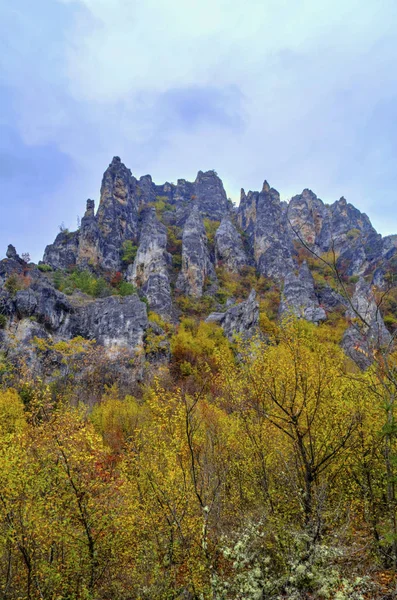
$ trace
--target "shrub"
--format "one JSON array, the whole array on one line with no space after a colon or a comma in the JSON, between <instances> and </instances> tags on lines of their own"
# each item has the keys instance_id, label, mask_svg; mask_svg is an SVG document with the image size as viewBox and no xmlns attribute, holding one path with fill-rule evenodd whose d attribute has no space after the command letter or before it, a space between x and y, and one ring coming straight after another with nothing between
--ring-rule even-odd
<instances>
[{"instance_id":1,"label":"shrub","mask_svg":"<svg viewBox=\"0 0 397 600\"><path fill-rule=\"evenodd\" d=\"M156 214L159 220L161 220L164 212L169 211L174 211L176 210L176 206L169 203L169 200L167 196L156 196L156 201L154 204L154 206L156 210Z\"/></svg>"},{"instance_id":2,"label":"shrub","mask_svg":"<svg viewBox=\"0 0 397 600\"><path fill-rule=\"evenodd\" d=\"M54 287L65 294L72 294L77 289L88 295L95 297L103 297L114 293L106 280L102 277L98 277L86 270L80 271L77 270L70 274L66 274L60 271L55 271L53 278Z\"/></svg>"},{"instance_id":3,"label":"shrub","mask_svg":"<svg viewBox=\"0 0 397 600\"><path fill-rule=\"evenodd\" d=\"M126 296L131 295L136 293L137 291L135 287L132 283L127 282L123 280L118 286L118 291L121 296Z\"/></svg>"},{"instance_id":4,"label":"shrub","mask_svg":"<svg viewBox=\"0 0 397 600\"><path fill-rule=\"evenodd\" d=\"M199 316L208 315L215 307L215 299L211 296L204 296L200 298L194 298L182 295L176 298L176 303L183 314L185 316L191 315L195 316Z\"/></svg>"},{"instance_id":5,"label":"shrub","mask_svg":"<svg viewBox=\"0 0 397 600\"><path fill-rule=\"evenodd\" d=\"M351 228L347 233L347 238L351 241L355 240L355 239L361 235L361 234L360 230L356 228Z\"/></svg>"},{"instance_id":6,"label":"shrub","mask_svg":"<svg viewBox=\"0 0 397 600\"><path fill-rule=\"evenodd\" d=\"M127 240L123 243L122 250L122 260L126 265L131 264L134 262L137 252L138 248L131 240Z\"/></svg>"},{"instance_id":7,"label":"shrub","mask_svg":"<svg viewBox=\"0 0 397 600\"><path fill-rule=\"evenodd\" d=\"M212 323L201 322L197 324L191 319L184 319L181 324L177 332L171 339L171 349L174 361L178 365L180 373L185 376L190 373L190 369L186 365L201 366L205 363L215 367L215 361L214 354L216 349L221 349L223 354L230 352L230 345L219 325Z\"/></svg>"},{"instance_id":8,"label":"shrub","mask_svg":"<svg viewBox=\"0 0 397 600\"><path fill-rule=\"evenodd\" d=\"M394 315L390 314L389 314L384 317L384 322L387 328L393 332L394 331L397 329L397 319ZM1 324L0 322L0 326L1 328ZM0 317L1 319L1 315Z\"/></svg>"},{"instance_id":9,"label":"shrub","mask_svg":"<svg viewBox=\"0 0 397 600\"><path fill-rule=\"evenodd\" d=\"M7 319L5 315L1 314L0 315L0 329L4 329L5 328L7 323Z\"/></svg>"},{"instance_id":10,"label":"shrub","mask_svg":"<svg viewBox=\"0 0 397 600\"><path fill-rule=\"evenodd\" d=\"M51 272L53 270L51 266L43 263L38 265L38 269L42 272Z\"/></svg>"},{"instance_id":11,"label":"shrub","mask_svg":"<svg viewBox=\"0 0 397 600\"><path fill-rule=\"evenodd\" d=\"M7 279L4 285L6 289L11 295L15 295L17 291L21 290L26 289L30 286L31 282L30 276L16 273L12 273Z\"/></svg>"},{"instance_id":12,"label":"shrub","mask_svg":"<svg viewBox=\"0 0 397 600\"><path fill-rule=\"evenodd\" d=\"M205 217L204 221L204 225L210 249L213 249L215 242L215 236L216 232L220 225L220 222L218 221L211 220Z\"/></svg>"}]
</instances>

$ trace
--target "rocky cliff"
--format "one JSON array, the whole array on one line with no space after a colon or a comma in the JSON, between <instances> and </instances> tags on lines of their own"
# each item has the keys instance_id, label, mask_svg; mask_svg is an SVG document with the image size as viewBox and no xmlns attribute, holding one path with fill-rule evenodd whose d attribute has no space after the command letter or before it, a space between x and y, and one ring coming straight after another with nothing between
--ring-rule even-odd
<instances>
[{"instance_id":1,"label":"rocky cliff","mask_svg":"<svg viewBox=\"0 0 397 600\"><path fill-rule=\"evenodd\" d=\"M96 213L94 200L87 200L85 215L77 232L60 231L53 244L46 247L40 266L24 263L12 246L8 247L7 258L0 262L0 311L3 325L0 342L5 349L10 348L12 335L25 341L38 336L70 339L77 335L97 342L105 348L124 347L135 353L144 352L148 330L161 338L164 333L158 326L149 326L147 308L174 325L187 311L219 323L231 341L235 333L250 335L259 323L259 305L254 293L247 297L253 284L264 306L273 306L270 318L294 316L317 324L347 311L346 292L350 294L360 315L366 302L369 313L367 327L358 331L352 327L353 316L348 309L343 347L356 360L358 345L369 353L369 339L385 343L389 334L376 305L376 289L384 289L396 266L396 236L383 237L375 231L368 217L343 198L328 206L309 189L282 203L279 193L265 181L260 191L242 191L238 208L228 199L221 180L215 171L199 172L193 183L181 178L175 183L155 184L150 175L136 176L115 156L103 176ZM90 277L96 286L95 292L79 293L81 277ZM277 294L281 300L273 307ZM60 280L70 282L60 286ZM358 280L355 292L352 286Z\"/></svg>"}]
</instances>

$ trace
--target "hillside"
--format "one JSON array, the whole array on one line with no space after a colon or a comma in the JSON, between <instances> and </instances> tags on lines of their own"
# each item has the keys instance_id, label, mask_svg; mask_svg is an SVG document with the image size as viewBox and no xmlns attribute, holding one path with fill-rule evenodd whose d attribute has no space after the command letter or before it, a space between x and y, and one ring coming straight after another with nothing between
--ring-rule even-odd
<instances>
[{"instance_id":1,"label":"hillside","mask_svg":"<svg viewBox=\"0 0 397 600\"><path fill-rule=\"evenodd\" d=\"M266 180L260 191L242 191L239 207L233 206L216 171L198 172L196 180L156 185L149 174L137 179L116 156L103 175L98 209L90 198L77 232L62 229L37 266L10 245L0 265L0 587L4 598L177 600L335 599L394 598L397 593L397 431L395 427L397 299L397 237L377 234L368 217L343 198L328 206L308 188L285 203Z\"/></svg>"}]
</instances>

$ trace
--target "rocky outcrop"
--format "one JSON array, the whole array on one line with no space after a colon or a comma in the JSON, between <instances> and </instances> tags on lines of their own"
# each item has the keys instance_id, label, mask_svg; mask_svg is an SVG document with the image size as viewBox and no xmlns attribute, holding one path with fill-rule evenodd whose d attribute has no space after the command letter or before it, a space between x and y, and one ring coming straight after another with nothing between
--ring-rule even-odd
<instances>
[{"instance_id":1,"label":"rocky outcrop","mask_svg":"<svg viewBox=\"0 0 397 600\"><path fill-rule=\"evenodd\" d=\"M14 246L9 245L7 251L6 258L0 261L0 290L9 275L16 274L20 275L28 271L32 271L37 272L37 269L33 265L29 265L18 255Z\"/></svg>"},{"instance_id":2,"label":"rocky outcrop","mask_svg":"<svg viewBox=\"0 0 397 600\"><path fill-rule=\"evenodd\" d=\"M138 234L138 210L139 202L137 188L137 181L121 161L119 157L115 157L104 174L100 194L100 202L97 215L97 220L102 239L102 265L104 269L118 271L121 267L121 250L124 241L136 239Z\"/></svg>"},{"instance_id":3,"label":"rocky outcrop","mask_svg":"<svg viewBox=\"0 0 397 600\"><path fill-rule=\"evenodd\" d=\"M288 274L285 279L283 293L279 311L280 316L285 316L288 314L293 314L299 318L302 318L310 322L317 323L326 320L326 312L320 305L314 289L314 281L306 262L303 262L296 276L293 272Z\"/></svg>"},{"instance_id":4,"label":"rocky outcrop","mask_svg":"<svg viewBox=\"0 0 397 600\"><path fill-rule=\"evenodd\" d=\"M212 313L207 317L206 322L213 322L217 323L222 327L227 338L231 341L238 335L246 339L253 336L258 331L259 319L259 304L256 298L256 292L252 289L248 299L232 307L224 313Z\"/></svg>"},{"instance_id":5,"label":"rocky outcrop","mask_svg":"<svg viewBox=\"0 0 397 600\"><path fill-rule=\"evenodd\" d=\"M229 217L224 217L215 235L215 253L216 263L223 266L230 272L238 273L239 269L250 262L244 249L242 239L236 228L232 223Z\"/></svg>"},{"instance_id":6,"label":"rocky outcrop","mask_svg":"<svg viewBox=\"0 0 397 600\"><path fill-rule=\"evenodd\" d=\"M319 287L316 291L316 294L319 302L322 307L328 312L341 311L345 311L347 304L347 300L339 293L328 285Z\"/></svg>"},{"instance_id":7,"label":"rocky outcrop","mask_svg":"<svg viewBox=\"0 0 397 600\"><path fill-rule=\"evenodd\" d=\"M6 254L7 259L14 261L22 265L27 265L26 261L21 258L17 252L15 247L14 246L10 244L7 249Z\"/></svg>"},{"instance_id":8,"label":"rocky outcrop","mask_svg":"<svg viewBox=\"0 0 397 600\"><path fill-rule=\"evenodd\" d=\"M97 219L95 215L95 204L94 200L87 200L86 211L84 217L82 218L79 232L79 242L76 262L81 269L93 267L97 267L102 264L103 255L102 238Z\"/></svg>"},{"instance_id":9,"label":"rocky outcrop","mask_svg":"<svg viewBox=\"0 0 397 600\"><path fill-rule=\"evenodd\" d=\"M176 287L178 290L190 296L198 298L202 296L207 280L215 284L216 278L214 267L210 259L206 233L198 208L195 206L185 224L182 241L182 268L177 280Z\"/></svg>"},{"instance_id":10,"label":"rocky outcrop","mask_svg":"<svg viewBox=\"0 0 397 600\"><path fill-rule=\"evenodd\" d=\"M280 201L279 193L265 181L261 192L249 192L247 196L242 189L240 206L238 210L238 219L240 227L246 232L251 242L258 271L262 274L280 281L295 268L294 251L292 240L288 227L285 211Z\"/></svg>"},{"instance_id":11,"label":"rocky outcrop","mask_svg":"<svg viewBox=\"0 0 397 600\"><path fill-rule=\"evenodd\" d=\"M290 201L287 207L287 218L292 230L293 237L298 240L303 240L308 246L319 248L324 233L328 228L329 220L327 210L323 202L309 189L304 189L302 194L294 196Z\"/></svg>"},{"instance_id":12,"label":"rocky outcrop","mask_svg":"<svg viewBox=\"0 0 397 600\"><path fill-rule=\"evenodd\" d=\"M366 368L373 362L374 354L377 350L385 347L390 341L390 334L386 328L372 289L370 285L361 277L357 283L355 289L351 304L346 313L346 317L351 323L345 333L342 341L342 345L347 355L351 357L360 368Z\"/></svg>"},{"instance_id":13,"label":"rocky outcrop","mask_svg":"<svg viewBox=\"0 0 397 600\"><path fill-rule=\"evenodd\" d=\"M220 221L230 210L229 205L223 183L214 170L205 172L199 170L195 182L190 182L183 179L178 179L177 185L173 191L172 197L172 201L175 205L175 222L179 227L184 225L193 207L196 206L202 217L215 221Z\"/></svg>"},{"instance_id":14,"label":"rocky outcrop","mask_svg":"<svg viewBox=\"0 0 397 600\"><path fill-rule=\"evenodd\" d=\"M79 335L90 340L94 339L100 344L109 348L124 348L132 350L136 350L143 347L143 337L148 324L146 305L134 294L123 298L114 296L98 300L87 305L76 308L70 326L70 332L73 337Z\"/></svg>"},{"instance_id":15,"label":"rocky outcrop","mask_svg":"<svg viewBox=\"0 0 397 600\"><path fill-rule=\"evenodd\" d=\"M79 245L79 232L70 232L66 229L63 229L57 236L53 244L47 246L44 251L43 262L51 266L54 270L59 269L68 269L72 268L76 265Z\"/></svg>"},{"instance_id":16,"label":"rocky outcrop","mask_svg":"<svg viewBox=\"0 0 397 600\"><path fill-rule=\"evenodd\" d=\"M146 210L143 218L143 222L137 254L133 264L128 267L127 279L140 288L148 300L151 309L164 317L169 317L172 312L172 307L171 290L168 270L172 260L171 255L166 251L167 239L167 229L157 220L154 207Z\"/></svg>"},{"instance_id":17,"label":"rocky outcrop","mask_svg":"<svg viewBox=\"0 0 397 600\"><path fill-rule=\"evenodd\" d=\"M118 157L114 157L103 177L100 195L100 202L97 214L94 214L94 200L88 200L86 212L82 220L80 229L74 233L64 230L59 233L54 243L46 247L44 254L43 261L54 269L68 269L77 265L82 268L99 268L109 271L119 271L122 266L122 249L124 241L136 239L138 234L138 219L139 191L137 181Z\"/></svg>"},{"instance_id":18,"label":"rocky outcrop","mask_svg":"<svg viewBox=\"0 0 397 600\"><path fill-rule=\"evenodd\" d=\"M148 322L146 304L135 294L125 297L113 296L98 300L92 300L87 297L79 298L69 297L54 288L50 281L38 269L26 264L23 273L17 270L19 263L16 258L0 260L0 312L8 318L10 331L17 330L24 332L22 338L29 336L33 328L38 337L52 336L56 339L70 339L76 336L81 336L87 339L96 340L98 344L108 347L125 347L134 352L142 347L144 334ZM15 273L19 278L14 287L6 284ZM24 321L34 323L34 327L20 326Z\"/></svg>"},{"instance_id":19,"label":"rocky outcrop","mask_svg":"<svg viewBox=\"0 0 397 600\"><path fill-rule=\"evenodd\" d=\"M206 172L200 171L198 173L194 185L194 189L195 201L202 216L206 217L212 220L219 221L223 218L228 211L228 205L226 193L221 180L215 171L211 170Z\"/></svg>"}]
</instances>

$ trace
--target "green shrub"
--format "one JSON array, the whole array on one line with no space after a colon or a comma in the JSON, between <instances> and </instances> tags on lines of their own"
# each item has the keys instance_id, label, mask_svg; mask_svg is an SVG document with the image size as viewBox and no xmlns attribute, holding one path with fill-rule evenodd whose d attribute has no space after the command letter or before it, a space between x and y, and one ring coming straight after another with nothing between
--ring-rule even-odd
<instances>
[{"instance_id":1,"label":"green shrub","mask_svg":"<svg viewBox=\"0 0 397 600\"><path fill-rule=\"evenodd\" d=\"M154 204L154 206L156 210L156 214L159 220L161 220L163 216L163 213L167 211L174 211L176 210L176 206L169 203L169 200L167 196L156 196L156 201Z\"/></svg>"},{"instance_id":2,"label":"green shrub","mask_svg":"<svg viewBox=\"0 0 397 600\"><path fill-rule=\"evenodd\" d=\"M40 264L39 263L38 268L41 272L51 272L53 270L51 266L47 264Z\"/></svg>"},{"instance_id":3,"label":"green shrub","mask_svg":"<svg viewBox=\"0 0 397 600\"><path fill-rule=\"evenodd\" d=\"M384 322L386 326L389 330L394 331L397 327L397 319L394 315L390 314L384 316Z\"/></svg>"},{"instance_id":4,"label":"green shrub","mask_svg":"<svg viewBox=\"0 0 397 600\"><path fill-rule=\"evenodd\" d=\"M356 228L351 228L347 233L347 238L352 241L354 240L361 235L361 234L360 230Z\"/></svg>"},{"instance_id":5,"label":"green shrub","mask_svg":"<svg viewBox=\"0 0 397 600\"><path fill-rule=\"evenodd\" d=\"M1 314L0 315L0 329L4 329L5 328L7 323L7 319L5 315Z\"/></svg>"},{"instance_id":6,"label":"green shrub","mask_svg":"<svg viewBox=\"0 0 397 600\"><path fill-rule=\"evenodd\" d=\"M123 243L122 248L122 260L126 265L131 264L134 262L137 252L138 248L131 240L127 240Z\"/></svg>"},{"instance_id":7,"label":"green shrub","mask_svg":"<svg viewBox=\"0 0 397 600\"><path fill-rule=\"evenodd\" d=\"M136 293L137 291L134 285L130 283L123 280L118 286L118 293L122 296L126 296L131 295Z\"/></svg>"},{"instance_id":8,"label":"green shrub","mask_svg":"<svg viewBox=\"0 0 397 600\"><path fill-rule=\"evenodd\" d=\"M67 274L57 270L54 274L53 279L54 286L60 291L66 294L70 295L77 289L88 295L95 297L103 297L115 293L110 285L104 277L98 277L86 270L81 271L77 270L70 274Z\"/></svg>"}]
</instances>

